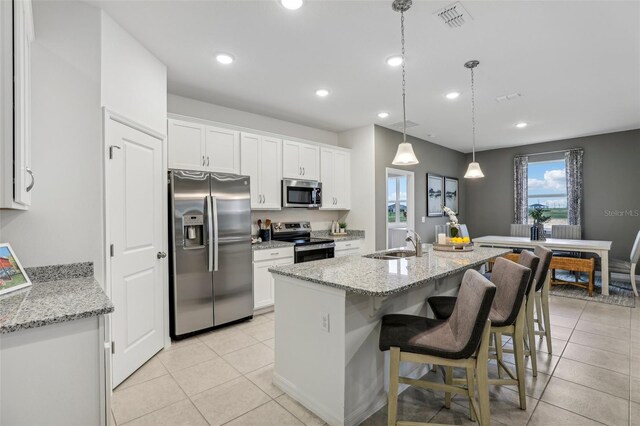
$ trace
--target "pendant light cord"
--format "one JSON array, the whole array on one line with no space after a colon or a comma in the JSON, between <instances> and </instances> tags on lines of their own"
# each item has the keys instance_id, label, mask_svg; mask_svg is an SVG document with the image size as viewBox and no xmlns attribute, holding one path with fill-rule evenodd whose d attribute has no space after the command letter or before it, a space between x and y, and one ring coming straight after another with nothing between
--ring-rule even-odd
<instances>
[{"instance_id":1,"label":"pendant light cord","mask_svg":"<svg viewBox=\"0 0 640 426\"><path fill-rule=\"evenodd\" d=\"M474 68L471 68L471 86L472 94L471 98L472 106L472 135L473 157L473 162L475 162L475 155L476 133L475 110L475 97L474 74Z\"/></svg>"},{"instance_id":2,"label":"pendant light cord","mask_svg":"<svg viewBox=\"0 0 640 426\"><path fill-rule=\"evenodd\" d=\"M402 48L401 52L402 60L402 93L403 115L403 142L406 143L406 91L405 68L405 47L404 24L404 11L401 11L401 42Z\"/></svg>"}]
</instances>

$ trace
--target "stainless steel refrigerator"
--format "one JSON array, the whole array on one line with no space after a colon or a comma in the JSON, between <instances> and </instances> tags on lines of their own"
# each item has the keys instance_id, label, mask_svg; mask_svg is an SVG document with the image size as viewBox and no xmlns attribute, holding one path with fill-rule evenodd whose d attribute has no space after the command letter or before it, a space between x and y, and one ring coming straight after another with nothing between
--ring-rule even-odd
<instances>
[{"instance_id":1,"label":"stainless steel refrigerator","mask_svg":"<svg viewBox=\"0 0 640 426\"><path fill-rule=\"evenodd\" d=\"M178 339L202 330L253 316L253 299L250 192L249 177L240 175L179 170L171 170L169 174L170 218L170 245L171 249L170 292L171 336Z\"/></svg>"}]
</instances>

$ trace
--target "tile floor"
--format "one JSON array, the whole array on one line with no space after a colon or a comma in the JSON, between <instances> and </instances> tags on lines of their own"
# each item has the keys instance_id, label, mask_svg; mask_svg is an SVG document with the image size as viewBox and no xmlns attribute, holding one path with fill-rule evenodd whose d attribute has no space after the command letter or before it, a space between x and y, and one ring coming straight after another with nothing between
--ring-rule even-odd
<instances>
[{"instance_id":1,"label":"tile floor","mask_svg":"<svg viewBox=\"0 0 640 426\"><path fill-rule=\"evenodd\" d=\"M325 423L272 385L274 330L273 312L255 317L252 321L236 325L178 342L155 356L114 391L112 401L112 424L123 425L321 425ZM494 387L490 388L492 425L640 425L640 310L560 297L551 297L553 355L546 354L546 344L538 344L538 377L534 378L527 369L527 411L519 410L517 390L510 387ZM468 418L468 402L461 396L454 397L451 409L443 408L443 395L429 391L411 388L400 395L399 418L404 420L451 424L472 424ZM386 406L365 421L363 425L386 425ZM513 362L513 358L505 355L507 362ZM505 337L505 346L511 343ZM495 364L490 370L495 374Z\"/></svg>"}]
</instances>

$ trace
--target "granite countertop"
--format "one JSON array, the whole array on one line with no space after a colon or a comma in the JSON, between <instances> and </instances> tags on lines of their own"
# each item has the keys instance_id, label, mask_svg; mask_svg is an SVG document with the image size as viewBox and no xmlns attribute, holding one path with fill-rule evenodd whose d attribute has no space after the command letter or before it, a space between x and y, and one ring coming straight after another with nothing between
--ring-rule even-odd
<instances>
[{"instance_id":1,"label":"granite countertop","mask_svg":"<svg viewBox=\"0 0 640 426\"><path fill-rule=\"evenodd\" d=\"M373 259L360 256L349 256L270 268L269 271L278 274L345 290L349 292L377 296L385 296L404 291L409 288L427 283L480 265L492 258L502 255L511 251L506 249L496 248L475 247L473 251L467 252L443 252L435 251L420 258L414 257L402 259L388 260Z\"/></svg>"},{"instance_id":2,"label":"granite countertop","mask_svg":"<svg viewBox=\"0 0 640 426\"><path fill-rule=\"evenodd\" d=\"M61 265L48 267L26 268L27 274L32 281L32 286L0 296L0 335L25 329L39 327L55 323L64 322L111 313L114 309L113 305L93 276L93 266L91 262L68 265Z\"/></svg>"},{"instance_id":3,"label":"granite countertop","mask_svg":"<svg viewBox=\"0 0 640 426\"><path fill-rule=\"evenodd\" d=\"M252 245L252 250L276 249L278 248L289 247L293 247L294 243L289 242L279 241L270 240L270 241L253 244Z\"/></svg>"},{"instance_id":4,"label":"granite countertop","mask_svg":"<svg viewBox=\"0 0 640 426\"><path fill-rule=\"evenodd\" d=\"M361 230L347 230L347 234L343 236L339 236L333 235L328 231L311 231L311 237L316 238L321 238L332 239L335 241L345 241L356 240L365 238L365 232Z\"/></svg>"}]
</instances>

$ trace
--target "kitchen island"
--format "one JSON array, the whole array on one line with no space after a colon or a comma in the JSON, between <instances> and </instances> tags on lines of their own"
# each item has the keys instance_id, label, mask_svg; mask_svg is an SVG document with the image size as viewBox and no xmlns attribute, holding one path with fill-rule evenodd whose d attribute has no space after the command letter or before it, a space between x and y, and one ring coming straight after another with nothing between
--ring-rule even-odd
<instances>
[{"instance_id":1,"label":"kitchen island","mask_svg":"<svg viewBox=\"0 0 640 426\"><path fill-rule=\"evenodd\" d=\"M425 298L435 295L456 295L465 270L472 268L478 269L489 260L509 251L505 249L476 247L474 251L462 253L428 252L424 256L387 260L358 256L351 256L270 268L275 280L275 354L274 383L292 397L331 425L357 425L386 404L386 386L389 357L378 349L379 325L382 315L393 313L427 315ZM426 366L403 364L400 371L404 376L418 377L427 373Z\"/></svg>"}]
</instances>

